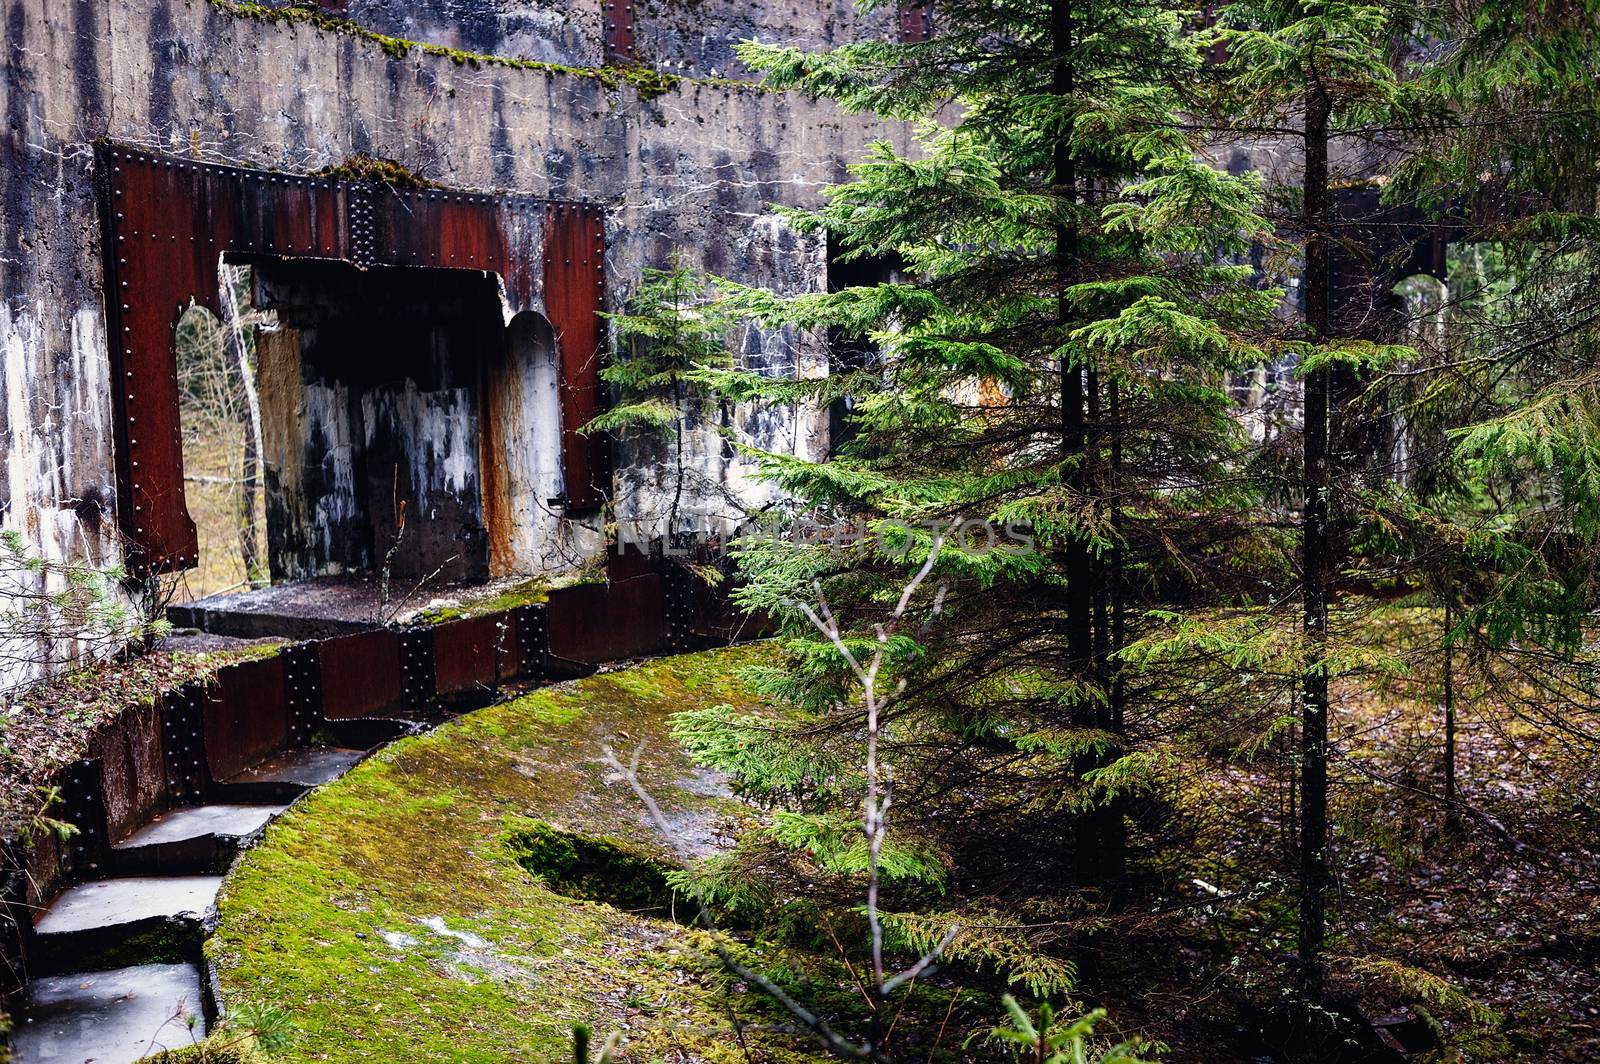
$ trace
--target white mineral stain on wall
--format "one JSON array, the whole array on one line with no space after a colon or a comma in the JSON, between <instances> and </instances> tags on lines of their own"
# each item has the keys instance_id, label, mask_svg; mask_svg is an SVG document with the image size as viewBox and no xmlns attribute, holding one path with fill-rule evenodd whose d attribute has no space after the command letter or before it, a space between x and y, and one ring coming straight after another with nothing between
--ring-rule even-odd
<instances>
[{"instance_id":1,"label":"white mineral stain on wall","mask_svg":"<svg viewBox=\"0 0 1600 1064\"><path fill-rule=\"evenodd\" d=\"M81 494L91 486L98 486L108 502L114 494L111 479L114 457L107 399L110 394L110 370L103 316L99 307L91 305L78 308L71 319L70 345L73 384L71 409L66 427L71 436L71 445L64 450L61 472L65 494ZM114 514L106 513L106 520L114 524Z\"/></svg>"},{"instance_id":2,"label":"white mineral stain on wall","mask_svg":"<svg viewBox=\"0 0 1600 1064\"><path fill-rule=\"evenodd\" d=\"M562 494L565 487L562 467L559 397L553 336L547 323L534 314L515 317L509 328L505 372L492 378L490 400L501 454L485 456L488 461L503 462L494 481L502 487L509 537L510 558L492 558L495 574L536 573L548 568L546 557L558 559L567 552L560 547L561 521L549 502Z\"/></svg>"},{"instance_id":3,"label":"white mineral stain on wall","mask_svg":"<svg viewBox=\"0 0 1600 1064\"><path fill-rule=\"evenodd\" d=\"M461 496L475 487L473 478L477 468L477 441L473 397L466 388L439 389L423 393L409 377L400 389L388 388L363 392L360 399L367 446L389 433L408 457L414 506L425 507L443 492Z\"/></svg>"},{"instance_id":4,"label":"white mineral stain on wall","mask_svg":"<svg viewBox=\"0 0 1600 1064\"><path fill-rule=\"evenodd\" d=\"M8 556L0 564L0 691L37 678L66 664L114 651L121 639L115 631L78 630L79 638L62 637L54 640L31 634L49 626L36 611L48 596L58 595L69 587L69 568L117 566L122 561L110 512L86 523L79 508L111 502L111 447L105 427L107 372L99 307L78 307L68 320L65 364L70 367L71 381L50 352L50 340L40 323L47 319L44 306L0 306L0 350L5 358L3 375L5 508L0 514L0 529L16 535L21 556L43 564L24 566ZM119 585L112 584L113 608L131 604ZM97 498L81 498L92 491Z\"/></svg>"},{"instance_id":5,"label":"white mineral stain on wall","mask_svg":"<svg viewBox=\"0 0 1600 1064\"><path fill-rule=\"evenodd\" d=\"M322 537L322 557L329 559L324 572L337 574L345 571L345 566L337 560L335 528L361 515L355 472L356 444L351 424L349 388L346 384L317 381L304 386L304 421L308 439L319 438L325 444L321 460L323 481L332 487L315 499L313 525Z\"/></svg>"}]
</instances>

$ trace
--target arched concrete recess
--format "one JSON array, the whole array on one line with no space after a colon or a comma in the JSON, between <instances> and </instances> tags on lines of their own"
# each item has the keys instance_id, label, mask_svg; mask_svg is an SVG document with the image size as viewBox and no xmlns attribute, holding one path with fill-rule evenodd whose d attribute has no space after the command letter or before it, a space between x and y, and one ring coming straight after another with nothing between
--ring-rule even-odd
<instances>
[{"instance_id":1,"label":"arched concrete recess","mask_svg":"<svg viewBox=\"0 0 1600 1064\"><path fill-rule=\"evenodd\" d=\"M505 340L498 358L489 359L486 369L481 461L485 523L488 532L491 575L496 577L536 573L558 560L541 556L557 538L551 534L561 518L554 505L567 491L561 461L562 441L560 399L555 333L549 321L535 311L517 313L505 328Z\"/></svg>"}]
</instances>

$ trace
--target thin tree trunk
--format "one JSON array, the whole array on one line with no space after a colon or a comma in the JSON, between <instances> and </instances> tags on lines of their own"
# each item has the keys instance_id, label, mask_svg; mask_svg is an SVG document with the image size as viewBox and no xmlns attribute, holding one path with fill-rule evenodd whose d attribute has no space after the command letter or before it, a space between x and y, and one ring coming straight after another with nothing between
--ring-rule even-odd
<instances>
[{"instance_id":1,"label":"thin tree trunk","mask_svg":"<svg viewBox=\"0 0 1600 1064\"><path fill-rule=\"evenodd\" d=\"M1308 1003L1321 1002L1325 979L1326 900L1329 880L1328 839L1328 679L1325 667L1331 566L1329 535L1329 373L1324 367L1305 375L1303 559L1305 656L1302 677L1299 924L1298 933L1299 989ZM1303 190L1306 232L1304 277L1306 318L1315 342L1329 337L1329 199L1328 150L1329 98L1314 75L1308 87L1304 129L1305 163Z\"/></svg>"},{"instance_id":2,"label":"thin tree trunk","mask_svg":"<svg viewBox=\"0 0 1600 1064\"><path fill-rule=\"evenodd\" d=\"M1068 672L1084 683L1092 680L1094 669L1094 579L1092 557L1086 542L1077 537L1066 545L1065 649ZM1062 458L1075 464L1067 475L1067 486L1082 499L1087 487L1086 468L1087 424L1085 414L1086 389L1083 368L1061 359ZM1053 0L1051 9L1053 45L1056 57L1052 73L1052 91L1064 103L1074 92L1074 73L1070 55L1073 47L1073 16L1070 0ZM1069 218L1057 222L1055 261L1058 324L1064 327L1070 322L1068 291L1079 254L1079 234L1075 219ZM1075 204L1077 178L1069 128L1061 130L1054 147L1055 182L1060 194ZM1075 860L1080 881L1092 881L1098 874L1095 818L1090 816L1078 827ZM1097 724L1090 706L1077 706L1075 714L1083 724Z\"/></svg>"},{"instance_id":3,"label":"thin tree trunk","mask_svg":"<svg viewBox=\"0 0 1600 1064\"><path fill-rule=\"evenodd\" d=\"M1445 825L1447 832L1453 833L1459 830L1460 824L1457 805L1456 754L1456 719L1455 692L1453 678L1453 649L1448 639L1453 623L1453 614L1451 603L1446 601L1444 613L1444 626L1446 641L1443 647L1442 676L1442 694L1445 732L1443 758Z\"/></svg>"},{"instance_id":4,"label":"thin tree trunk","mask_svg":"<svg viewBox=\"0 0 1600 1064\"><path fill-rule=\"evenodd\" d=\"M220 303L225 316L230 345L241 382L246 408L244 423L238 518L240 549L246 580L253 586L263 582L265 574L260 555L256 511L259 489L259 468L262 434L260 402L252 363L246 342L242 315L237 302L236 269L225 267L221 270Z\"/></svg>"},{"instance_id":5,"label":"thin tree trunk","mask_svg":"<svg viewBox=\"0 0 1600 1064\"><path fill-rule=\"evenodd\" d=\"M1125 679L1123 669L1115 657L1125 643L1126 633L1125 589L1122 573L1123 558L1120 545L1114 545L1108 553L1099 589L1108 605L1109 619L1102 613L1100 623L1108 635L1101 662L1107 699L1107 728L1121 740L1124 735ZM1109 804L1104 828L1102 868L1107 882L1115 882L1121 878L1125 866L1127 801L1119 797ZM1115 506L1121 483L1122 462L1119 388L1114 378L1107 385L1108 423L1101 426L1112 434L1107 482L1112 500L1111 524L1114 538L1120 535L1120 523Z\"/></svg>"}]
</instances>

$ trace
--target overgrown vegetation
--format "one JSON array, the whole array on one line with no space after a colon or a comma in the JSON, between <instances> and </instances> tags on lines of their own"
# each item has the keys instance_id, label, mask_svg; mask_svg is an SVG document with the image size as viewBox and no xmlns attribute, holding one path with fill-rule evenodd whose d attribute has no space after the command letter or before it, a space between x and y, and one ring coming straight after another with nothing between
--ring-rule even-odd
<instances>
[{"instance_id":1,"label":"overgrown vegetation","mask_svg":"<svg viewBox=\"0 0 1600 1064\"><path fill-rule=\"evenodd\" d=\"M1446 949L1418 965L1415 915L1390 892L1483 875L1529 920L1510 940L1558 928L1586 943L1593 904L1556 916L1529 888L1537 880L1576 900L1594 866L1594 580L1600 498L1593 396L1596 107L1589 6L1233 3L1208 27L1171 4L940 4L931 42L853 42L820 54L750 43L740 55L776 88L828 97L847 109L924 123L915 153L880 145L817 210L784 212L799 231L826 237L835 262L894 264L894 280L796 297L729 285L719 313L870 345L879 354L821 382L701 366L729 400L777 406L854 396L849 440L824 462L747 449L789 500L781 532L744 541L740 601L779 620L787 657L752 681L783 713L709 707L679 717L677 737L775 815L693 874L703 897L783 926L818 926L857 910L863 877L878 879L902 948L925 952L953 925L948 974L978 988L994 972L1045 999L1119 999L1118 1017L1215 1058L1368 1059L1401 1045L1451 1060L1586 1053L1596 1042L1570 1012L1596 990L1575 945L1543 981L1501 941L1498 986ZM888 641L881 683L904 685L879 734L850 690L909 573L925 564L938 622ZM1479 772L1544 774L1584 797L1518 806L1519 830L1481 808L1493 778L1462 781L1463 707L1470 705ZM1394 304L1395 269L1442 230L1458 243L1447 298ZM1159 1002L1192 998L1162 963L1177 949L1214 989L1190 1025L1163 1018ZM870 874L872 754L892 770L895 816ZM1268 371L1288 378L1272 409L1239 385ZM819 639L805 603L847 620L842 640ZM1451 890L1452 924L1480 907ZM1234 1030L1222 1048L1197 1031L1205 1025ZM1554 830L1557 844L1536 854L1526 839Z\"/></svg>"},{"instance_id":2,"label":"overgrown vegetation","mask_svg":"<svg viewBox=\"0 0 1600 1064\"><path fill-rule=\"evenodd\" d=\"M164 617L147 612L138 595L126 586L128 574L121 565L57 560L40 553L17 529L0 530L0 697L71 664L93 664L128 645L157 641L168 631Z\"/></svg>"},{"instance_id":3,"label":"overgrown vegetation","mask_svg":"<svg viewBox=\"0 0 1600 1064\"><path fill-rule=\"evenodd\" d=\"M366 182L404 189L424 189L438 187L436 183L423 178L395 160L373 156L367 153L358 153L335 165L331 165L315 172L316 176L332 178L338 180Z\"/></svg>"},{"instance_id":4,"label":"overgrown vegetation","mask_svg":"<svg viewBox=\"0 0 1600 1064\"><path fill-rule=\"evenodd\" d=\"M598 838L563 830L542 821L512 824L505 840L517 863L553 890L563 895L607 903L624 911L668 918L674 911L675 896L660 858L611 839Z\"/></svg>"},{"instance_id":5,"label":"overgrown vegetation","mask_svg":"<svg viewBox=\"0 0 1600 1064\"><path fill-rule=\"evenodd\" d=\"M152 706L161 693L188 682L203 681L227 664L277 652L282 644L266 641L234 649L201 653L157 651L102 664L73 669L0 699L0 826L0 837L9 838L27 830L55 830L48 822L54 799L53 786L59 769L82 754L94 729L131 707Z\"/></svg>"},{"instance_id":6,"label":"overgrown vegetation","mask_svg":"<svg viewBox=\"0 0 1600 1064\"><path fill-rule=\"evenodd\" d=\"M704 280L679 263L669 270L647 270L625 313L609 315L619 346L618 355L601 370L601 377L615 391L618 400L583 426L584 433L610 433L635 451L636 461L671 478L662 491L666 498L659 512L635 513L632 518L640 526L631 533L639 541L682 538L694 524L684 512L685 496L694 499L717 494L721 486L698 474L685 462L686 444L692 431L706 421L707 410L721 400L705 379L705 373L731 368L732 361L725 349L725 337L734 323L723 304L707 292Z\"/></svg>"},{"instance_id":7,"label":"overgrown vegetation","mask_svg":"<svg viewBox=\"0 0 1600 1064\"><path fill-rule=\"evenodd\" d=\"M772 1028L778 1016L760 997L740 991L706 955L704 933L609 904L569 897L527 871L530 831L538 832L541 856L576 839L604 839L604 859L667 861L667 851L624 788L605 786L600 763L601 742L624 735L648 744L642 769L682 832L702 845L753 813L712 790L666 734L674 710L708 702L755 707L739 675L770 652L754 647L667 659L545 690L472 714L425 736L401 741L302 802L272 826L226 885L217 935L208 946L228 1006L270 1004L288 1012L296 1034L275 1060L447 1059L475 1061L570 1059L573 1023L626 1032L626 1060L688 1057L731 1064L744 1059L729 1020L750 1025L743 1036L753 1050L789 1064L819 1059L804 1040ZM737 949L791 987L821 987L834 1008L846 997L846 973L827 957L746 942ZM942 1011L946 1000L936 996L925 1010ZM563 825L559 834L538 829L535 823Z\"/></svg>"}]
</instances>

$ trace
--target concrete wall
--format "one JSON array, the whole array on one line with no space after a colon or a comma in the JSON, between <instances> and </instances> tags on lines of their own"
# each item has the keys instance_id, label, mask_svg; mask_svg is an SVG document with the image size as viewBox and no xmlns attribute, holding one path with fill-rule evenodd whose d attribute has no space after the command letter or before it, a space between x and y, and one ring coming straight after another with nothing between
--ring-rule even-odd
<instances>
[{"instance_id":1,"label":"concrete wall","mask_svg":"<svg viewBox=\"0 0 1600 1064\"><path fill-rule=\"evenodd\" d=\"M748 39L815 49L856 40L892 38L897 30L897 11L893 3L863 14L852 0L765 0L761 3L720 0L616 0L631 18L634 59L651 67L675 73L745 79L754 77L734 55L737 44ZM474 52L581 66L598 66L606 63L611 0L349 0L321 0L318 6L330 16L349 20L378 33ZM287 7L291 0L270 0L270 7Z\"/></svg>"},{"instance_id":2,"label":"concrete wall","mask_svg":"<svg viewBox=\"0 0 1600 1064\"><path fill-rule=\"evenodd\" d=\"M291 172L311 172L362 152L395 159L418 174L449 186L601 202L607 206L608 302L620 307L645 265L666 265L672 255L743 281L795 292L822 288L826 262L819 243L799 239L767 213L768 203L811 204L873 138L907 136L820 104L735 84L683 81L653 99L593 70L525 69L409 50L403 56L350 32L245 15L207 0L11 0L3 6L7 46L0 86L0 344L6 359L0 386L0 523L53 560L102 564L116 561L113 437L92 145L99 137L202 159ZM491 0L409 3L349 0L347 15L376 29L589 68L601 62L599 7ZM881 17L858 24L847 2L814 10L786 4L760 15L742 3L641 6L637 51L697 71L726 54L733 36L786 33L789 39L827 41L855 30L881 32ZM825 446L825 417L813 411L757 414L732 409L715 415L754 432L758 444L816 454ZM813 338L753 333L737 338L743 358L774 371L822 372L826 363ZM695 434L694 462L708 482L748 489L748 469L729 461L708 426ZM661 478L623 453L618 483L648 488ZM592 523L566 538L580 553L599 547ZM660 500L623 497L618 511L654 512Z\"/></svg>"}]
</instances>

